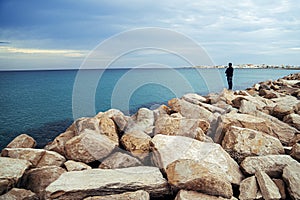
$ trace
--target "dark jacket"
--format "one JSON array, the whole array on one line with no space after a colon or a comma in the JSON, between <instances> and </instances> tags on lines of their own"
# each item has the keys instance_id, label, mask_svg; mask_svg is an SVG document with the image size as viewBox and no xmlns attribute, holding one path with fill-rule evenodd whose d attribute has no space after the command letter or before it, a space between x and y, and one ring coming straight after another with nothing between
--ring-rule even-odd
<instances>
[{"instance_id":1,"label":"dark jacket","mask_svg":"<svg viewBox=\"0 0 300 200\"><path fill-rule=\"evenodd\" d=\"M228 67L225 72L227 77L232 77L233 75L233 70L235 70L231 67Z\"/></svg>"}]
</instances>

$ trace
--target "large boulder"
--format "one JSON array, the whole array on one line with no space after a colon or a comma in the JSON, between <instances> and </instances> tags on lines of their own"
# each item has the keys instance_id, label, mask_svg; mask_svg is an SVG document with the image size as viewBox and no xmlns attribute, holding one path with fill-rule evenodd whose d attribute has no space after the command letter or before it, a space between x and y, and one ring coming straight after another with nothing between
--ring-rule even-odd
<instances>
[{"instance_id":1,"label":"large boulder","mask_svg":"<svg viewBox=\"0 0 300 200\"><path fill-rule=\"evenodd\" d=\"M227 179L227 178L221 171L217 173L209 168L209 164L204 162L200 163L196 161L192 160L176 160L167 166L166 172L168 179L168 181L174 188L179 189L192 190L201 192L206 194L225 197L226 198L232 198L233 194L231 183Z\"/></svg>"},{"instance_id":2,"label":"large boulder","mask_svg":"<svg viewBox=\"0 0 300 200\"><path fill-rule=\"evenodd\" d=\"M37 168L29 170L24 176L22 183L23 187L30 190L34 192L42 199L44 195L45 188L51 183L57 179L62 174L66 172L63 168L55 166L44 166L46 167Z\"/></svg>"},{"instance_id":3,"label":"large boulder","mask_svg":"<svg viewBox=\"0 0 300 200\"><path fill-rule=\"evenodd\" d=\"M287 185L288 190L291 197L296 200L296 199L300 199L300 189L299 191L300 185L300 165L296 166L293 166L289 165L291 166L286 166L283 170L283 175L282 175L284 180Z\"/></svg>"},{"instance_id":4,"label":"large boulder","mask_svg":"<svg viewBox=\"0 0 300 200\"><path fill-rule=\"evenodd\" d=\"M255 174L256 171L263 171L269 175L270 176L276 178L276 177L280 177L282 173L285 166L290 165L298 167L300 166L300 164L290 156L288 155L267 155L265 156L248 157L243 160L243 161L240 166L246 174L250 174L251 175Z\"/></svg>"},{"instance_id":5,"label":"large boulder","mask_svg":"<svg viewBox=\"0 0 300 200\"><path fill-rule=\"evenodd\" d=\"M283 144L287 145L293 143L294 141L295 134L299 132L294 128L283 122L281 122L276 118L256 110L253 114L252 112L251 115L247 114L233 113L229 113L225 115L220 116L218 120L218 127L213 137L215 142L220 143L222 142L225 132L232 126L242 127L243 128L247 128L263 132L279 139Z\"/></svg>"},{"instance_id":6,"label":"large boulder","mask_svg":"<svg viewBox=\"0 0 300 200\"><path fill-rule=\"evenodd\" d=\"M178 98L175 98L168 101L168 104L172 110L179 113L184 117L191 119L202 119L212 122L215 120L215 115L211 112L205 108L202 107Z\"/></svg>"},{"instance_id":7,"label":"large boulder","mask_svg":"<svg viewBox=\"0 0 300 200\"><path fill-rule=\"evenodd\" d=\"M146 158L149 154L150 150L150 145L151 137L144 132L140 130L136 130L131 132L127 132L122 136L121 140L121 144L125 147L126 150L130 152L135 156L141 159L142 160Z\"/></svg>"},{"instance_id":8,"label":"large boulder","mask_svg":"<svg viewBox=\"0 0 300 200\"><path fill-rule=\"evenodd\" d=\"M196 139L201 141L205 141L208 140L207 136L206 136L204 131L208 132L207 131L209 127L209 123L207 121L199 119L189 119L181 117L171 117L167 115L158 118L155 123L155 130L154 132L156 136L156 134L173 135L184 136Z\"/></svg>"},{"instance_id":9,"label":"large boulder","mask_svg":"<svg viewBox=\"0 0 300 200\"><path fill-rule=\"evenodd\" d=\"M26 160L16 159L12 158L0 157L0 194L7 191L11 188L17 186L20 182L21 178L25 172L31 165L31 163Z\"/></svg>"},{"instance_id":10,"label":"large boulder","mask_svg":"<svg viewBox=\"0 0 300 200\"><path fill-rule=\"evenodd\" d=\"M281 199L281 195L277 186L276 185L272 180L265 172L258 170L255 174L255 176L257 180L261 193L264 199L270 199L277 200Z\"/></svg>"},{"instance_id":11,"label":"large boulder","mask_svg":"<svg viewBox=\"0 0 300 200\"><path fill-rule=\"evenodd\" d=\"M36 141L30 136L26 134L22 134L18 136L11 141L7 146L7 148L34 148L36 145Z\"/></svg>"},{"instance_id":12,"label":"large boulder","mask_svg":"<svg viewBox=\"0 0 300 200\"><path fill-rule=\"evenodd\" d=\"M82 199L91 196L101 196L121 193L123 192L139 190L144 190L148 192L151 197L160 197L165 194L169 194L170 192L167 181L163 177L158 168L152 167L141 166L139 167L134 167L118 169L96 169L80 171L68 172L63 174L46 188L46 199L58 199L71 200Z\"/></svg>"},{"instance_id":13,"label":"large boulder","mask_svg":"<svg viewBox=\"0 0 300 200\"><path fill-rule=\"evenodd\" d=\"M87 200L121 200L150 200L150 196L149 193L143 190L137 190L139 191L131 192L127 192L119 194L110 195L102 196L98 196L88 197L83 200Z\"/></svg>"},{"instance_id":14,"label":"large boulder","mask_svg":"<svg viewBox=\"0 0 300 200\"><path fill-rule=\"evenodd\" d=\"M33 166L36 167L49 166L53 165L58 166L62 166L63 164L66 160L63 156L55 152L42 149L22 148L6 148L4 149L3 149L1 154L2 156L14 158L27 160L32 163Z\"/></svg>"},{"instance_id":15,"label":"large boulder","mask_svg":"<svg viewBox=\"0 0 300 200\"><path fill-rule=\"evenodd\" d=\"M230 156L220 145L213 143L209 143L203 142L193 139L187 137L179 136L170 136L159 134L153 138L151 142L152 151L152 159L154 164L164 170L166 170L167 166L176 160L187 159L193 160L197 162L203 162L207 163L208 167L217 173L222 172L232 184L239 184L243 178L243 176L240 170L238 165Z\"/></svg>"},{"instance_id":16,"label":"large boulder","mask_svg":"<svg viewBox=\"0 0 300 200\"><path fill-rule=\"evenodd\" d=\"M77 136L74 137L65 143L65 149L66 157L71 160L87 163L102 159L106 157L114 150L116 146L115 142L111 140L106 136L105 135L86 132Z\"/></svg>"},{"instance_id":17,"label":"large boulder","mask_svg":"<svg viewBox=\"0 0 300 200\"><path fill-rule=\"evenodd\" d=\"M128 122L130 117L124 115L124 113L119 110L115 109L109 109L108 111L104 112L99 112L95 117L99 119L103 117L107 117L113 120L115 123L117 127L118 131L123 132L127 127Z\"/></svg>"},{"instance_id":18,"label":"large boulder","mask_svg":"<svg viewBox=\"0 0 300 200\"><path fill-rule=\"evenodd\" d=\"M201 193L195 191L181 190L177 193L175 200L229 200L226 198L214 196L209 195ZM233 196L230 200L236 200L235 196L234 198Z\"/></svg>"},{"instance_id":19,"label":"large boulder","mask_svg":"<svg viewBox=\"0 0 300 200\"><path fill-rule=\"evenodd\" d=\"M102 163L100 164L99 168L106 169L127 168L125 167L129 167L140 166L143 164L138 159L125 153L120 152L116 152L108 157L109 158L104 159Z\"/></svg>"},{"instance_id":20,"label":"large boulder","mask_svg":"<svg viewBox=\"0 0 300 200\"><path fill-rule=\"evenodd\" d=\"M243 180L240 185L239 189L240 193L239 198L241 200L245 200L256 199L257 195L257 194L259 190L255 176L251 176Z\"/></svg>"},{"instance_id":21,"label":"large boulder","mask_svg":"<svg viewBox=\"0 0 300 200\"><path fill-rule=\"evenodd\" d=\"M222 142L222 147L236 160L240 163L245 157L252 156L257 156L275 154L284 154L284 149L280 141L276 138L259 131L256 131L252 129L236 127L232 125L226 132L224 138Z\"/></svg>"},{"instance_id":22,"label":"large boulder","mask_svg":"<svg viewBox=\"0 0 300 200\"><path fill-rule=\"evenodd\" d=\"M14 188L5 194L1 196L0 195L0 200L37 200L39 199L37 195L31 191L29 190L22 189L16 188Z\"/></svg>"}]
</instances>

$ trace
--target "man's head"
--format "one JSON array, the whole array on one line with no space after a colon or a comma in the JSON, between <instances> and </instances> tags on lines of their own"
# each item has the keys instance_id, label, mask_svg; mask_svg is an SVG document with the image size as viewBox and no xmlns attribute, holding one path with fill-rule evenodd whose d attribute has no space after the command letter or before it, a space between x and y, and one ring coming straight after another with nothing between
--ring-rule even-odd
<instances>
[{"instance_id":1,"label":"man's head","mask_svg":"<svg viewBox=\"0 0 300 200\"><path fill-rule=\"evenodd\" d=\"M228 66L231 67L232 67L232 63L229 63Z\"/></svg>"}]
</instances>

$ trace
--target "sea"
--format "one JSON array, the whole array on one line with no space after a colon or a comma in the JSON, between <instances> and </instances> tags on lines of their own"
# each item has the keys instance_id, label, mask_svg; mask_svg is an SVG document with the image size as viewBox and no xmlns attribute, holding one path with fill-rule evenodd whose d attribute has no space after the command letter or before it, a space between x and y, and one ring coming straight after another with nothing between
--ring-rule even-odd
<instances>
[{"instance_id":1,"label":"sea","mask_svg":"<svg viewBox=\"0 0 300 200\"><path fill-rule=\"evenodd\" d=\"M112 108L119 109L127 115L133 115L139 108L144 107L151 109L155 109L162 104L167 104L168 100L193 92L204 96L210 93L216 93L222 91L227 85L224 69L167 68L160 69L156 68L138 69L104 69L82 70L61 70L19 71L0 71L0 150L4 148L13 138L20 134L25 133L33 137L37 142L37 147L42 148L70 126L75 119L82 117L90 117ZM268 80L274 80L293 73L299 73L300 70L272 69L234 69L233 90L243 90L252 86L256 83Z\"/></svg>"}]
</instances>

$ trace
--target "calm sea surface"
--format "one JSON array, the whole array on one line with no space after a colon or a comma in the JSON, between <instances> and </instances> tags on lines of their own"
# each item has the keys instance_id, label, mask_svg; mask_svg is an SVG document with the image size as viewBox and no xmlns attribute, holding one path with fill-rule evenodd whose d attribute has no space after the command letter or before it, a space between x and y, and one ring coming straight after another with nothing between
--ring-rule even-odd
<instances>
[{"instance_id":1,"label":"calm sea surface","mask_svg":"<svg viewBox=\"0 0 300 200\"><path fill-rule=\"evenodd\" d=\"M113 107L121 110L126 114L132 114L136 112L138 108L145 107L152 108L159 104L165 103L170 99L176 97L180 97L184 94L190 92L194 92L204 95L213 92L219 92L227 85L223 69L136 69L132 70L126 69L110 69L108 70L85 70L80 72L76 70L60 71L20 71L0 72L0 150L4 147L16 136L22 133L26 133L34 137L37 140L39 148L43 146L68 127L73 122L73 116L77 117L94 116L97 112L107 110ZM270 80L275 80L286 75L293 73L299 73L300 70L258 69L235 69L233 82L234 84L233 89L238 90L245 89L260 81Z\"/></svg>"}]
</instances>

